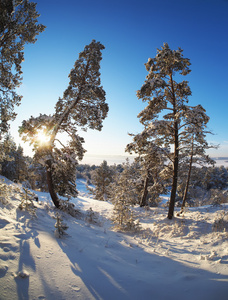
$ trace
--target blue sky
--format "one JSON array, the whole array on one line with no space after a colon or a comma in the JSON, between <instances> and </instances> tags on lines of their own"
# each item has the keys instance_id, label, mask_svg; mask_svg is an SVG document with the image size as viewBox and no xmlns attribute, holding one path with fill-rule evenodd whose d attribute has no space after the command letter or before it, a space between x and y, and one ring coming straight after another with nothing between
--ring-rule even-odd
<instances>
[{"instance_id":1,"label":"blue sky","mask_svg":"<svg viewBox=\"0 0 228 300\"><path fill-rule=\"evenodd\" d=\"M193 94L189 99L190 106L200 104L205 108L210 120L208 126L213 132L214 136L208 136L208 141L220 145L219 150L208 152L213 156L228 156L228 70L228 0L138 0L117 0L113 1L105 0L88 0L84 1L72 0L37 0L37 9L42 16L38 20L48 28L39 36L36 44L25 46L25 61L23 65L23 83L19 91L23 96L21 107L16 109L18 116L11 126L11 133L17 143L21 143L25 150L25 154L31 154L31 150L20 142L17 131L23 119L28 119L31 115L36 116L41 113L52 114L57 101L62 95L68 84L68 75L78 55L92 39L99 41L105 46L101 68L101 79L106 95L110 110L101 132L89 131L84 135L88 155L125 155L124 149L131 140L127 133L138 133L143 130L136 115L146 106L136 96L136 92L143 84L147 73L144 65L150 57L154 57L157 49L166 41L173 50L181 47L184 51L184 56L190 59L192 73L183 79L188 80Z\"/></svg>"}]
</instances>

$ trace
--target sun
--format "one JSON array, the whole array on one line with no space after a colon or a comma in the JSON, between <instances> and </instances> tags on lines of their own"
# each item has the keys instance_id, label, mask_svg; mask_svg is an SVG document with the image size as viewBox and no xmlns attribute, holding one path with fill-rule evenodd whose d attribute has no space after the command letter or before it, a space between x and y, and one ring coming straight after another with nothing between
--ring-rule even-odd
<instances>
[{"instance_id":1,"label":"sun","mask_svg":"<svg viewBox=\"0 0 228 300\"><path fill-rule=\"evenodd\" d=\"M46 135L44 131L40 130L37 135L37 139L40 144L47 144L49 142L50 138L48 135Z\"/></svg>"}]
</instances>

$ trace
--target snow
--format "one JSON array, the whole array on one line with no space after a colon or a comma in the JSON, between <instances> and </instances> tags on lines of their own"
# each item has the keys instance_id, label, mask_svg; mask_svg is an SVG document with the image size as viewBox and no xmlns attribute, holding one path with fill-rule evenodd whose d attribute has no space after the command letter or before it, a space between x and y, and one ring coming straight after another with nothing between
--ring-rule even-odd
<instances>
[{"instance_id":1,"label":"snow","mask_svg":"<svg viewBox=\"0 0 228 300\"><path fill-rule=\"evenodd\" d=\"M69 227L62 238L55 238L55 217L57 210L51 205L49 194L38 192L39 202L34 202L36 209L36 218L29 211L22 211L17 208L20 202L20 196L16 184L6 180L9 189L4 200L2 194L0 205L0 300L19 299L53 299L57 300L90 299L129 299L133 300L144 299L178 299L204 300L227 299L228 283L228 220L224 218L224 228L220 227L213 231L214 225L223 216L227 216L228 205L217 207L208 206L197 208L190 208L185 211L183 216L176 217L172 220L167 219L167 209L162 207L146 209L135 206L134 211L141 223L142 229L138 234L117 232L113 229L110 221L113 205L108 202L94 200L88 195L82 181L77 185L81 192L74 202L76 206L82 213L82 218L74 218L60 211L64 221ZM91 207L94 214L92 221L86 218L87 212Z\"/></svg>"}]
</instances>

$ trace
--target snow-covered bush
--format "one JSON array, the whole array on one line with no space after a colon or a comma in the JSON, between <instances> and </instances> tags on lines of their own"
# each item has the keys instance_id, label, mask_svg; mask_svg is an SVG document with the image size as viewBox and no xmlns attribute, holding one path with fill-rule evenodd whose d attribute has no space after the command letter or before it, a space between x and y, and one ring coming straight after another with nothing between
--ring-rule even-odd
<instances>
[{"instance_id":1,"label":"snow-covered bush","mask_svg":"<svg viewBox=\"0 0 228 300\"><path fill-rule=\"evenodd\" d=\"M75 210L75 206L74 204L70 202L70 200L69 196L67 200L65 200L61 199L60 202L60 209L73 217L80 217L81 215L80 211L76 209Z\"/></svg>"},{"instance_id":2,"label":"snow-covered bush","mask_svg":"<svg viewBox=\"0 0 228 300\"><path fill-rule=\"evenodd\" d=\"M124 200L120 199L117 199L114 205L113 212L112 221L115 225L114 224L114 229L124 231L131 231L135 232L140 230L140 227L139 220L136 220L134 216L133 212L130 208L128 203Z\"/></svg>"},{"instance_id":3,"label":"snow-covered bush","mask_svg":"<svg viewBox=\"0 0 228 300\"><path fill-rule=\"evenodd\" d=\"M27 188L23 187L23 192L20 193L20 196L21 202L18 207L21 210L25 210L29 212L34 216L36 216L35 211L35 207L33 203L34 197L35 199L35 194L32 192Z\"/></svg>"},{"instance_id":4,"label":"snow-covered bush","mask_svg":"<svg viewBox=\"0 0 228 300\"><path fill-rule=\"evenodd\" d=\"M215 220L212 226L212 230L216 232L219 231L228 231L228 212L222 211L220 214Z\"/></svg>"},{"instance_id":5,"label":"snow-covered bush","mask_svg":"<svg viewBox=\"0 0 228 300\"><path fill-rule=\"evenodd\" d=\"M217 205L221 205L223 203L228 203L228 191L226 190L227 191L217 189L213 189L212 191L211 189L211 198L210 196L212 203L212 205L216 206Z\"/></svg>"},{"instance_id":6,"label":"snow-covered bush","mask_svg":"<svg viewBox=\"0 0 228 300\"><path fill-rule=\"evenodd\" d=\"M61 238L62 236L68 234L65 232L68 228L68 227L64 222L63 224L63 220L60 214L57 212L55 217L54 217L56 220L55 226L56 230L55 231L55 235L57 238Z\"/></svg>"},{"instance_id":7,"label":"snow-covered bush","mask_svg":"<svg viewBox=\"0 0 228 300\"><path fill-rule=\"evenodd\" d=\"M8 202L8 194L9 190L8 185L4 183L4 179L1 179L0 184L0 202L4 205L6 205Z\"/></svg>"},{"instance_id":8,"label":"snow-covered bush","mask_svg":"<svg viewBox=\"0 0 228 300\"><path fill-rule=\"evenodd\" d=\"M90 209L86 211L86 215L85 220L87 223L92 224L98 225L100 224L98 214L96 212L95 213L91 207L90 208Z\"/></svg>"},{"instance_id":9,"label":"snow-covered bush","mask_svg":"<svg viewBox=\"0 0 228 300\"><path fill-rule=\"evenodd\" d=\"M139 169L139 165L135 162L131 164L127 158L126 163L122 164L123 168L122 172L119 173L117 172L115 177L113 181L110 185L111 195L111 201L115 204L118 199L121 199L125 201L128 205L132 205L139 204L139 201L142 189L142 183L140 178Z\"/></svg>"}]
</instances>

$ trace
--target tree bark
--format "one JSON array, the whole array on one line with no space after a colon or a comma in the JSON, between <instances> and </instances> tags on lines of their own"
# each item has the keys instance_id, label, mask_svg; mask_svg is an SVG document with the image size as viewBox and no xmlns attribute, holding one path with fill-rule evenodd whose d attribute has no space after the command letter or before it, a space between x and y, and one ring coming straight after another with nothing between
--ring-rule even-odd
<instances>
[{"instance_id":1,"label":"tree bark","mask_svg":"<svg viewBox=\"0 0 228 300\"><path fill-rule=\"evenodd\" d=\"M52 177L51 164L51 160L47 160L49 161L46 161L47 167L46 166L47 182L49 191L51 198L53 202L57 209L58 208L60 207L60 202L58 197L54 189L54 187Z\"/></svg>"},{"instance_id":2,"label":"tree bark","mask_svg":"<svg viewBox=\"0 0 228 300\"><path fill-rule=\"evenodd\" d=\"M144 181L144 185L143 194L141 198L140 205L140 207L146 206L146 201L148 193L148 186L149 176L146 176L146 180Z\"/></svg>"},{"instance_id":3,"label":"tree bark","mask_svg":"<svg viewBox=\"0 0 228 300\"><path fill-rule=\"evenodd\" d=\"M192 142L192 146L189 167L188 173L187 180L184 193L183 200L181 207L180 215L182 212L183 214L183 212L185 205L188 191L190 179L192 167L193 157L193 140Z\"/></svg>"},{"instance_id":4,"label":"tree bark","mask_svg":"<svg viewBox=\"0 0 228 300\"><path fill-rule=\"evenodd\" d=\"M176 116L177 111L176 106L176 99L175 94L173 81L172 76L172 74L170 74L170 80L172 93L173 101L173 108L174 128L173 126L174 134L174 154L173 171L172 186L170 200L169 206L168 217L170 219L172 219L174 211L176 194L177 187L178 173L179 152L179 145L178 126L178 120Z\"/></svg>"},{"instance_id":5,"label":"tree bark","mask_svg":"<svg viewBox=\"0 0 228 300\"><path fill-rule=\"evenodd\" d=\"M178 150L178 140L177 136L178 130L176 134L175 132L174 155L174 162L172 184L172 188L171 192L169 208L168 217L170 219L172 219L174 211L175 203L176 192L177 188L178 172L179 151Z\"/></svg>"}]
</instances>

